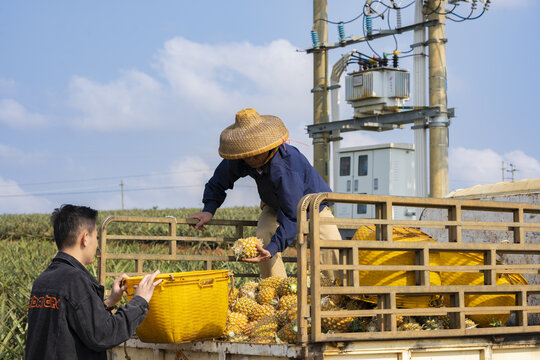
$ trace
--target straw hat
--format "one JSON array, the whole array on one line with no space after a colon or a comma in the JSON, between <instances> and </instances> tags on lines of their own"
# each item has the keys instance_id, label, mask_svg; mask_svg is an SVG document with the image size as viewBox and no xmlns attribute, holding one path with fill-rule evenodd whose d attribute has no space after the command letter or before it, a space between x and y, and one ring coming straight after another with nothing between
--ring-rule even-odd
<instances>
[{"instance_id":1,"label":"straw hat","mask_svg":"<svg viewBox=\"0 0 540 360\"><path fill-rule=\"evenodd\" d=\"M220 138L219 155L225 159L239 159L257 155L263 153L279 146L288 138L289 132L281 120L277 117L269 115L260 115L254 108L246 108L237 112L235 122L222 131Z\"/></svg>"}]
</instances>

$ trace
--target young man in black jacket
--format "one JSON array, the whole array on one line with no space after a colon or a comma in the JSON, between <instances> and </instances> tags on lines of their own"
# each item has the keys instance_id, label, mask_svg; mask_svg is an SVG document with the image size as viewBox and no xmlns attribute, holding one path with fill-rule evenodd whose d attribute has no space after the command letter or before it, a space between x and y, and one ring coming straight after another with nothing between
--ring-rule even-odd
<instances>
[{"instance_id":1,"label":"young man in black jacket","mask_svg":"<svg viewBox=\"0 0 540 360\"><path fill-rule=\"evenodd\" d=\"M138 287L132 300L124 307L119 308L113 315L110 311L120 300L125 289L121 284L122 279L129 278L125 274L115 279L110 296L104 300L104 287L84 268L93 262L98 244L96 227L97 211L87 207L68 205L64 205L54 211L51 218L53 224L54 236L59 252L48 267L34 282L29 303L27 337L25 359L107 359L106 350L120 344L130 338L147 314L149 302L155 287L160 281L153 282L159 271L144 277Z\"/></svg>"}]
</instances>

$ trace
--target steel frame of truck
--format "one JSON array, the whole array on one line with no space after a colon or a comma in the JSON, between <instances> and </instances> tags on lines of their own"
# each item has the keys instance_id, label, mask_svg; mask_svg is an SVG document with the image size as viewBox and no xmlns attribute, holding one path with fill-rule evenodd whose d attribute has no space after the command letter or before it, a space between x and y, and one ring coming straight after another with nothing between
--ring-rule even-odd
<instances>
[{"instance_id":1,"label":"steel frame of truck","mask_svg":"<svg viewBox=\"0 0 540 360\"><path fill-rule=\"evenodd\" d=\"M517 273L537 277L540 269L537 259L540 254L540 221L535 221L540 212L540 205L483 201L417 198L328 193L306 195L298 204L297 219L298 232L296 244L297 257L284 256L285 262L296 262L298 281L298 344L255 344L208 340L177 344L145 344L134 338L110 351L109 358L154 359L273 359L277 358L388 359L404 360L415 359L491 360L514 359L525 360L540 359L540 325L528 323L530 315L540 313L540 307L533 304L540 291L538 283L507 285L496 285L499 274ZM100 282L119 274L107 271L107 261L125 260L134 261L136 271L129 275L143 275L143 265L146 260L202 261L206 270L211 270L215 261L234 261L234 256L210 254L192 255L177 252L178 245L186 241L230 242L244 236L246 227L256 227L256 221L214 220L208 225L235 226L234 238L177 236L177 227L189 225L193 220L186 219L112 216L104 220L100 228L100 253L98 257L98 275ZM338 311L321 311L320 301L308 301L308 269L312 274L325 270L339 272L340 286L322 287L319 277L311 277L309 293L312 300L333 294L356 296L369 294L377 297L377 307L373 309ZM315 211L322 202L360 204L375 207L375 219L322 218ZM374 332L322 333L321 326L322 317L374 317L377 325ZM169 243L169 254L114 254L107 251L108 240L159 241ZM405 271L415 273L415 283L404 286L363 286L359 281L359 271ZM362 225L376 226L376 241L348 240L319 240L319 227L323 224L335 224L341 229L355 229ZM397 326L398 315L421 316L449 316L451 328L431 331L400 331ZM386 251L401 251L414 253L415 264L383 265L359 265L359 254L369 250ZM168 236L117 235L108 233L109 225L116 222L158 224L168 225ZM445 241L393 242L394 226L444 230L447 234ZM443 271L483 273L484 285L430 285L430 273ZM465 252L483 254L483 264L471 266L430 265L430 252ZM471 314L490 314L494 312L512 314L512 326L467 328L464 319ZM414 295L430 296L445 295L451 302L443 307L397 308L396 297ZM442 216L437 220L393 220L392 214L395 207L440 209ZM516 302L510 306L467 307L465 299L469 295L492 295L511 294ZM491 231L504 235L505 241L494 243L464 241L471 232L484 236ZM339 250L339 264L320 264L320 250ZM468 221L467 213L481 213L485 212L501 214L498 221ZM508 265L496 260L506 254L523 258L523 263ZM251 277L256 274L236 274Z\"/></svg>"}]
</instances>

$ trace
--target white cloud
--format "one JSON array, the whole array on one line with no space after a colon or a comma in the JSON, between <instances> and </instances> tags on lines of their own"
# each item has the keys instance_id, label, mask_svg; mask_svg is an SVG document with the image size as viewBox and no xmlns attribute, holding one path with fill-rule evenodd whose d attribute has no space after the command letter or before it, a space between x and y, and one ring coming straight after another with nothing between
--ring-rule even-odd
<instances>
[{"instance_id":1,"label":"white cloud","mask_svg":"<svg viewBox=\"0 0 540 360\"><path fill-rule=\"evenodd\" d=\"M531 178L540 178L540 162L537 160L527 155L522 150L517 150L501 155L490 149L469 149L461 148L450 149L449 158L450 170L450 180L462 185L461 187L467 187L479 184L487 184L502 181L502 163L504 160L505 166L505 180L510 180L511 177L509 164L513 164L518 171L514 174L516 180Z\"/></svg>"},{"instance_id":2,"label":"white cloud","mask_svg":"<svg viewBox=\"0 0 540 360\"><path fill-rule=\"evenodd\" d=\"M265 46L258 46L247 43L231 43L214 45L197 43L178 37L166 42L163 49L159 53L157 67L169 83L178 99L184 101L188 104L211 115L218 114L231 114L228 118L232 120L236 111L244 107L256 107L261 114L272 114L285 117L284 121L298 121L295 119L310 117L311 109L311 94L307 91L310 87L312 66L310 57L300 53L286 40L276 40Z\"/></svg>"},{"instance_id":3,"label":"white cloud","mask_svg":"<svg viewBox=\"0 0 540 360\"><path fill-rule=\"evenodd\" d=\"M0 145L0 161L6 163L8 162L23 165L34 162L43 160L43 155L39 154L33 154L27 153L17 148L1 144Z\"/></svg>"},{"instance_id":4,"label":"white cloud","mask_svg":"<svg viewBox=\"0 0 540 360\"><path fill-rule=\"evenodd\" d=\"M107 84L103 84L78 76L73 77L70 84L70 106L82 113L81 117L74 119L72 126L102 131L111 131L133 129L146 129L164 122L164 111L166 107L164 101L167 97L161 84L150 76L136 70L122 72L121 77Z\"/></svg>"},{"instance_id":5,"label":"white cloud","mask_svg":"<svg viewBox=\"0 0 540 360\"><path fill-rule=\"evenodd\" d=\"M42 197L31 196L24 192L15 181L0 179L0 214L5 213L48 213L53 210L54 206L50 201Z\"/></svg>"},{"instance_id":6,"label":"white cloud","mask_svg":"<svg viewBox=\"0 0 540 360\"><path fill-rule=\"evenodd\" d=\"M26 108L16 101L12 99L0 99L0 124L4 124L13 128L29 128L42 126L47 123L47 118L41 114L29 112Z\"/></svg>"},{"instance_id":7,"label":"white cloud","mask_svg":"<svg viewBox=\"0 0 540 360\"><path fill-rule=\"evenodd\" d=\"M257 46L249 43L201 44L179 37L166 42L156 56L155 68L162 77L163 81L137 70L124 71L120 77L107 83L100 83L77 75L71 80L69 105L82 114L73 120L76 127L105 131L158 128L168 125L181 123L184 130L200 129L201 124L211 124L220 129L233 122L235 113L242 108L254 107L262 114L272 114L281 117L288 127L294 128L305 125L311 118L311 96L309 92L312 68L311 58L305 54L299 53L287 40L276 40L265 46Z\"/></svg>"}]
</instances>

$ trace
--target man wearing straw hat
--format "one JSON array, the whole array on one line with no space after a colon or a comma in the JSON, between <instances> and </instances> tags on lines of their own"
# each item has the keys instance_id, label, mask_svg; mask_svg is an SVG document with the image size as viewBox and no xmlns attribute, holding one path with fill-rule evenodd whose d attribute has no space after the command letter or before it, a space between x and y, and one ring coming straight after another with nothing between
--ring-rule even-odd
<instances>
[{"instance_id":1,"label":"man wearing straw hat","mask_svg":"<svg viewBox=\"0 0 540 360\"><path fill-rule=\"evenodd\" d=\"M290 134L280 118L269 115L259 115L255 109L248 108L239 111L236 115L235 123L223 130L220 137L219 154L223 159L206 185L203 196L204 210L189 217L200 220L194 228L205 230L204 225L209 222L226 197L226 190L232 189L235 181L242 177L249 176L255 180L261 200L261 213L258 220L256 236L263 240L264 248L258 246L259 256L244 261L259 264L261 277L277 276L282 278L287 277L281 254L292 243L296 236L296 212L298 203L304 195L321 192L331 192L330 188L299 150L285 142ZM321 240L333 240L342 239L336 225L321 226L320 234ZM337 263L337 257L334 251L323 252L323 263ZM322 203L320 209L320 217L333 217L327 203Z\"/></svg>"}]
</instances>

